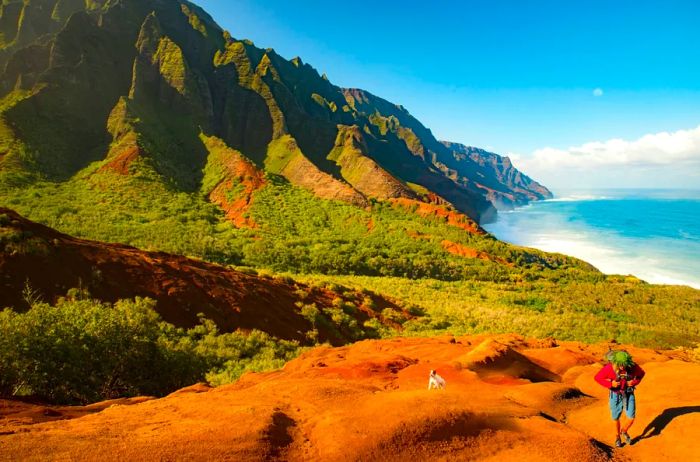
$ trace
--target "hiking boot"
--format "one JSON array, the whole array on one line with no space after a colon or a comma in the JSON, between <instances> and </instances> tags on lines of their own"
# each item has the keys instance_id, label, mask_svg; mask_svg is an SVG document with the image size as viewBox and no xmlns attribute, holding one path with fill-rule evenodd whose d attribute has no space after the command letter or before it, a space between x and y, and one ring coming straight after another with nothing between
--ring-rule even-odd
<instances>
[{"instance_id":1,"label":"hiking boot","mask_svg":"<svg viewBox=\"0 0 700 462\"><path fill-rule=\"evenodd\" d=\"M620 438L618 437L615 442L615 446L618 448L622 448L623 446L623 444Z\"/></svg>"},{"instance_id":2,"label":"hiking boot","mask_svg":"<svg viewBox=\"0 0 700 462\"><path fill-rule=\"evenodd\" d=\"M625 441L628 445L631 444L631 438L627 432L622 432L621 435L624 439Z\"/></svg>"}]
</instances>

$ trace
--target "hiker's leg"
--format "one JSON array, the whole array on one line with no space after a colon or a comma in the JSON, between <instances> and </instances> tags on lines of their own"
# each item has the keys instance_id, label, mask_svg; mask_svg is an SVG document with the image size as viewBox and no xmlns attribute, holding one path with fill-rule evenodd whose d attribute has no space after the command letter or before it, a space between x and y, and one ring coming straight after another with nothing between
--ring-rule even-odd
<instances>
[{"instance_id":1,"label":"hiker's leg","mask_svg":"<svg viewBox=\"0 0 700 462\"><path fill-rule=\"evenodd\" d=\"M609 401L609 405L612 419L615 423L616 433L616 439L620 439L620 418L622 413L623 407L623 403L620 395L614 392L610 392Z\"/></svg>"},{"instance_id":2,"label":"hiker's leg","mask_svg":"<svg viewBox=\"0 0 700 462\"><path fill-rule=\"evenodd\" d=\"M627 433L629 429L634 423L636 415L636 402L634 394L631 394L626 397L625 409L628 420L629 420L623 431Z\"/></svg>"},{"instance_id":3,"label":"hiker's leg","mask_svg":"<svg viewBox=\"0 0 700 462\"><path fill-rule=\"evenodd\" d=\"M611 415L612 420L617 421L619 420L622 414L623 408L623 401L621 395L611 391L609 399L609 404Z\"/></svg>"},{"instance_id":4,"label":"hiker's leg","mask_svg":"<svg viewBox=\"0 0 700 462\"><path fill-rule=\"evenodd\" d=\"M634 424L635 420L634 418L633 418L629 420L623 430L624 433L628 433L628 431L633 424Z\"/></svg>"}]
</instances>

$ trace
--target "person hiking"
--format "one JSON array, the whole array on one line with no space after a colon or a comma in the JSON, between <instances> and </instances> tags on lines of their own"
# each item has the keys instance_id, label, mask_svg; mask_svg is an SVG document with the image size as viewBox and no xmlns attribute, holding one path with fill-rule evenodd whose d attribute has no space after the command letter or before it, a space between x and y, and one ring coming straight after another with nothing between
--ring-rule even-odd
<instances>
[{"instance_id":1,"label":"person hiking","mask_svg":"<svg viewBox=\"0 0 700 462\"><path fill-rule=\"evenodd\" d=\"M616 427L616 436L615 447L622 447L622 437L628 445L632 443L628 432L635 420L636 410L635 387L641 382L646 372L633 361L632 357L627 351L614 351L606 355L610 361L596 374L595 379L599 384L609 390L609 404L611 415ZM628 420L627 425L621 429L620 419L624 407Z\"/></svg>"}]
</instances>

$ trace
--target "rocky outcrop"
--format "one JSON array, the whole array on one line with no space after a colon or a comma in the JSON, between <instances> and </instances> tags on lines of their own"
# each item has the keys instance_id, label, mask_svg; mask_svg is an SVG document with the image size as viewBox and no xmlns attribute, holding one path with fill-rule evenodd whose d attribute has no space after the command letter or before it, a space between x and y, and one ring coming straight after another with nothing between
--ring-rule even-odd
<instances>
[{"instance_id":1,"label":"rocky outcrop","mask_svg":"<svg viewBox=\"0 0 700 462\"><path fill-rule=\"evenodd\" d=\"M356 125L350 126L339 125L335 145L328 158L335 161L340 168L340 173L344 179L356 189L368 197L379 199L386 199L402 197L409 198L416 198L417 196L412 190L385 170L367 155L367 146L362 134Z\"/></svg>"}]
</instances>

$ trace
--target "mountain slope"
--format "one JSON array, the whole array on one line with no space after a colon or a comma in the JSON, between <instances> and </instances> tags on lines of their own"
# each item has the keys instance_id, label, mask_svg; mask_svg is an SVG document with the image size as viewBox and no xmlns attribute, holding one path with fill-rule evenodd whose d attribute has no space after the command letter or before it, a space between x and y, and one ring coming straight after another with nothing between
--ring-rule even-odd
<instances>
[{"instance_id":1,"label":"mountain slope","mask_svg":"<svg viewBox=\"0 0 700 462\"><path fill-rule=\"evenodd\" d=\"M8 209L0 208L0 268L2 296L0 308L12 307L19 310L27 309L28 294L50 302L76 288L87 290L90 295L107 302L136 297L148 297L157 301L156 309L165 321L180 327L191 327L199 323L199 312L216 323L223 332L257 329L283 339L309 341L308 332L317 329L317 339L337 344L377 334L363 324L372 319L392 327L399 326L379 313L386 309L395 310L399 317L408 316L392 303L378 296L351 292L341 293L297 283L288 279L259 276L192 259L160 252L145 252L131 247L76 239L25 219ZM349 313L343 325L335 325L331 318L341 307ZM318 311L317 319L311 319L303 314L302 306L315 306Z\"/></svg>"},{"instance_id":2,"label":"mountain slope","mask_svg":"<svg viewBox=\"0 0 700 462\"><path fill-rule=\"evenodd\" d=\"M402 108L361 90L338 88L298 57L287 61L271 49L263 50L222 30L200 7L183 0L26 0L7 0L0 11L0 92L0 166L2 181L14 185L40 178L63 182L94 166L123 174L153 171L159 180L183 192L201 191L209 151L203 139L215 138L227 149L235 150L262 170L279 175L325 199L340 200L364 207L372 200L403 198L447 202L476 221L494 219L494 190L503 196L518 195L518 200L539 198L539 185L510 181L517 172L503 176L484 168L479 172L456 167L452 152L434 138L431 132ZM249 203L252 191L245 191L242 199L229 196L227 203ZM214 202L223 205L220 192ZM238 226L248 223L232 217Z\"/></svg>"}]
</instances>

